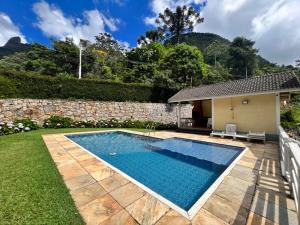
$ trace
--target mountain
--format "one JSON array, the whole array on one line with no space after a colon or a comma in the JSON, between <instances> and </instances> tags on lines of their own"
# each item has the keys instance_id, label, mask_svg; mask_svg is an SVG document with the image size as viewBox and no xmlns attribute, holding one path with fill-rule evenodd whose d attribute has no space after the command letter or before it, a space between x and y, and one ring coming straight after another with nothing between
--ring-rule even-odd
<instances>
[{"instance_id":1,"label":"mountain","mask_svg":"<svg viewBox=\"0 0 300 225\"><path fill-rule=\"evenodd\" d=\"M0 58L4 57L5 56L13 54L17 52L22 52L31 50L31 45L29 44L25 44L21 43L21 38L19 37L11 37L4 46L0 47Z\"/></svg>"},{"instance_id":2,"label":"mountain","mask_svg":"<svg viewBox=\"0 0 300 225\"><path fill-rule=\"evenodd\" d=\"M183 42L189 45L195 46L204 54L206 48L215 41L219 41L218 42L229 46L231 43L231 41L216 34L210 33L200 33L192 32L194 33L183 34L180 38L180 42L183 43ZM275 64L273 64L266 59L262 57L259 55L257 55L257 59L259 67L261 67L267 65L273 66ZM174 39L169 41L174 44L175 39Z\"/></svg>"},{"instance_id":3,"label":"mountain","mask_svg":"<svg viewBox=\"0 0 300 225\"><path fill-rule=\"evenodd\" d=\"M230 41L216 34L210 33L198 33L192 32L194 33L183 34L180 38L180 42L183 42L189 45L191 45L195 46L202 52L204 52L207 47L215 41L228 45L232 44L231 43Z\"/></svg>"}]
</instances>

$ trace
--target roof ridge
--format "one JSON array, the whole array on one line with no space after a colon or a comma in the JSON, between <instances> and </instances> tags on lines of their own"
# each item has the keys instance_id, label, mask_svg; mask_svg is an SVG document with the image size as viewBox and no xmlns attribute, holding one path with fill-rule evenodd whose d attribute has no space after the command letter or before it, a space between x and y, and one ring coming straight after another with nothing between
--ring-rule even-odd
<instances>
[{"instance_id":1,"label":"roof ridge","mask_svg":"<svg viewBox=\"0 0 300 225\"><path fill-rule=\"evenodd\" d=\"M300 90L300 79L296 75L294 71L290 70L286 71L265 74L261 76L256 76L246 79L234 80L212 84L204 85L200 85L196 87L190 87L183 89L169 99L175 98L184 99L190 99L202 97L221 96L226 96L231 94L235 95L240 94L252 93L250 92L257 93L271 91L289 89L295 89Z\"/></svg>"},{"instance_id":2,"label":"roof ridge","mask_svg":"<svg viewBox=\"0 0 300 225\"><path fill-rule=\"evenodd\" d=\"M254 77L240 79L234 80L225 81L212 84L199 85L199 86L185 88L181 90L184 90L197 88L210 86L217 85L221 85L227 83L234 83L243 81L248 80L252 80L261 78L271 76L284 74L293 74L298 80L300 83L300 79L295 75L294 71L282 71L284 72L269 73L263 74L265 75L257 76L252 76Z\"/></svg>"}]
</instances>

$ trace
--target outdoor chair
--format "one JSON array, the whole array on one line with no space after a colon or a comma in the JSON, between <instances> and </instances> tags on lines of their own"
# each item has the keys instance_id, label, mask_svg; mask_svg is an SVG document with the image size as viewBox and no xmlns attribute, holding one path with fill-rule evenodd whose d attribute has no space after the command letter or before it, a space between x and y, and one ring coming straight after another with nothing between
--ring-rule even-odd
<instances>
[{"instance_id":1,"label":"outdoor chair","mask_svg":"<svg viewBox=\"0 0 300 225\"><path fill-rule=\"evenodd\" d=\"M233 139L235 139L237 127L236 124L226 124L226 130L224 131L212 131L211 136L221 136L222 138L227 137L233 137Z\"/></svg>"},{"instance_id":2,"label":"outdoor chair","mask_svg":"<svg viewBox=\"0 0 300 225\"><path fill-rule=\"evenodd\" d=\"M260 132L262 133L256 132L252 132L250 130L247 136L247 139L248 141L253 140L262 140L265 144L266 140L266 136L265 132Z\"/></svg>"}]
</instances>

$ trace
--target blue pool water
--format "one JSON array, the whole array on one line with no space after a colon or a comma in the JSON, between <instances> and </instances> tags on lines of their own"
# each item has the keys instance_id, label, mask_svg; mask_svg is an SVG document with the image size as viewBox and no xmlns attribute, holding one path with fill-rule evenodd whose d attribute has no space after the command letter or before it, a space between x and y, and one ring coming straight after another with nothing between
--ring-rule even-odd
<instances>
[{"instance_id":1,"label":"blue pool water","mask_svg":"<svg viewBox=\"0 0 300 225\"><path fill-rule=\"evenodd\" d=\"M67 135L71 140L78 144L128 175L150 189L164 197L186 211L188 211L201 196L242 151L242 148L230 146L209 143L177 138L172 138L164 140L158 139L122 132L107 132L101 133L74 135Z\"/></svg>"}]
</instances>

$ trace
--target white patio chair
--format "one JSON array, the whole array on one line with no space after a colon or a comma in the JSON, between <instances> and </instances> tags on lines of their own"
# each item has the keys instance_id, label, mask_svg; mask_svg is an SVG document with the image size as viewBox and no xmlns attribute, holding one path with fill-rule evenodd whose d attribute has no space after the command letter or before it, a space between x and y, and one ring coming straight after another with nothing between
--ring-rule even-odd
<instances>
[{"instance_id":1,"label":"white patio chair","mask_svg":"<svg viewBox=\"0 0 300 225\"><path fill-rule=\"evenodd\" d=\"M250 130L247 136L247 139L248 141L253 140L262 140L265 144L266 140L266 135L265 131L263 132L252 132Z\"/></svg>"}]
</instances>

